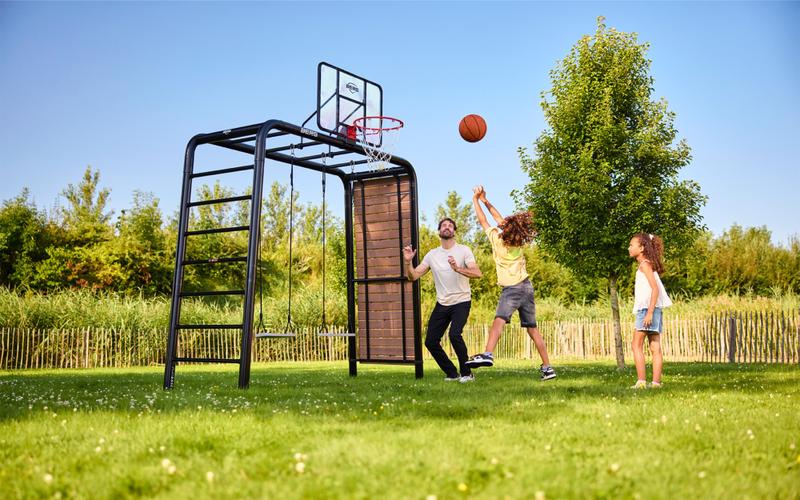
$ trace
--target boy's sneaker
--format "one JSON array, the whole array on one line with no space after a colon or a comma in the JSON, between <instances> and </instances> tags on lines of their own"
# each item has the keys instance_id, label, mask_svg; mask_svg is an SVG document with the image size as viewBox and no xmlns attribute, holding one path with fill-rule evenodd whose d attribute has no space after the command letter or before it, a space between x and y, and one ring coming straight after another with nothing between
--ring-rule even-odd
<instances>
[{"instance_id":1,"label":"boy's sneaker","mask_svg":"<svg viewBox=\"0 0 800 500\"><path fill-rule=\"evenodd\" d=\"M493 366L493 355L486 353L481 354L477 354L471 357L465 364L471 368L485 367L489 367Z\"/></svg>"},{"instance_id":2,"label":"boy's sneaker","mask_svg":"<svg viewBox=\"0 0 800 500\"><path fill-rule=\"evenodd\" d=\"M474 374L468 374L470 375L466 375L459 378L459 382L462 383L466 383L473 382L475 379Z\"/></svg>"},{"instance_id":3,"label":"boy's sneaker","mask_svg":"<svg viewBox=\"0 0 800 500\"><path fill-rule=\"evenodd\" d=\"M651 382L648 387L652 389L660 389L662 388L662 384L657 382Z\"/></svg>"},{"instance_id":4,"label":"boy's sneaker","mask_svg":"<svg viewBox=\"0 0 800 500\"><path fill-rule=\"evenodd\" d=\"M455 382L460 380L460 377L456 375L457 376L452 377L448 376L443 380L446 382Z\"/></svg>"},{"instance_id":5,"label":"boy's sneaker","mask_svg":"<svg viewBox=\"0 0 800 500\"><path fill-rule=\"evenodd\" d=\"M646 389L647 385L646 381L642 380L638 380L634 385L629 388L632 389Z\"/></svg>"},{"instance_id":6,"label":"boy's sneaker","mask_svg":"<svg viewBox=\"0 0 800 500\"><path fill-rule=\"evenodd\" d=\"M541 367L540 365L541 379L543 381L549 380L557 377L556 373L554 369L550 366L545 367L543 364Z\"/></svg>"}]
</instances>

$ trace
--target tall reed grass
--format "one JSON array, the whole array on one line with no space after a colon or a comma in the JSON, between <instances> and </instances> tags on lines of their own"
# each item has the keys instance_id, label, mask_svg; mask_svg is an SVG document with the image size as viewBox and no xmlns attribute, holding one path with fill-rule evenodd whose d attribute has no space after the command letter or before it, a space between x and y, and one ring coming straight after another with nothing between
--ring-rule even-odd
<instances>
[{"instance_id":1,"label":"tall reed grass","mask_svg":"<svg viewBox=\"0 0 800 500\"><path fill-rule=\"evenodd\" d=\"M0 326L24 328L72 328L95 327L134 331L169 327L170 297L149 297L107 293L98 294L85 291L62 291L45 294L34 292L21 293L0 287ZM694 314L733 311L741 312L795 309L800 308L800 295L776 292L772 297L719 295L689 299L675 298L675 305L670 309L669 314ZM593 303L567 304L551 298L537 299L537 316L540 320L607 319L612 315L608 297L602 297ZM242 301L200 300L183 300L181 321L187 323L241 323ZM292 306L292 323L299 326L320 326L322 321L322 291L320 287L303 286L293 289ZM259 310L262 309L263 325L268 328L280 328L285 326L287 321L288 297L285 291L275 296L264 297L260 309L258 295L255 301L255 321L259 322ZM346 326L346 299L343 291L327 289L326 294L326 321L331 326ZM496 302L485 298L474 303L469 323L484 324L493 320ZM422 314L424 324L434 304L436 297L423 295ZM630 314L631 302L629 298L622 298L619 308L623 317Z\"/></svg>"}]
</instances>

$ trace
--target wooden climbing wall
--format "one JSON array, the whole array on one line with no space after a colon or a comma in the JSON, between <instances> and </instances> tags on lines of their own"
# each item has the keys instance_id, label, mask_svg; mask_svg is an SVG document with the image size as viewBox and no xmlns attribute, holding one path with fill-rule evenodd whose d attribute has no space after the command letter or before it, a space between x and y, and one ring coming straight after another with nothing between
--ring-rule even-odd
<instances>
[{"instance_id":1,"label":"wooden climbing wall","mask_svg":"<svg viewBox=\"0 0 800 500\"><path fill-rule=\"evenodd\" d=\"M401 176L354 182L353 190L356 278L385 279L393 280L357 284L357 339L358 357L360 361L388 361L393 362L414 361L414 324L412 283L403 278L405 274L402 252L403 246L411 244L412 200L408 178Z\"/></svg>"}]
</instances>

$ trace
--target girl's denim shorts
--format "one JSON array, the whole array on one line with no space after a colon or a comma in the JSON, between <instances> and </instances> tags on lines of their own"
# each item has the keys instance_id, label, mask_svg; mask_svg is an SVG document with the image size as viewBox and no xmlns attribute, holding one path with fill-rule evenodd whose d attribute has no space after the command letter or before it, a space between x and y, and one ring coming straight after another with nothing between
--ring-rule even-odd
<instances>
[{"instance_id":1,"label":"girl's denim shorts","mask_svg":"<svg viewBox=\"0 0 800 500\"><path fill-rule=\"evenodd\" d=\"M655 307L653 313L652 321L649 327L644 327L643 321L647 313L647 309L641 309L636 312L635 329L638 331L642 331L650 333L661 333L663 328L663 322L662 309L658 307Z\"/></svg>"}]
</instances>

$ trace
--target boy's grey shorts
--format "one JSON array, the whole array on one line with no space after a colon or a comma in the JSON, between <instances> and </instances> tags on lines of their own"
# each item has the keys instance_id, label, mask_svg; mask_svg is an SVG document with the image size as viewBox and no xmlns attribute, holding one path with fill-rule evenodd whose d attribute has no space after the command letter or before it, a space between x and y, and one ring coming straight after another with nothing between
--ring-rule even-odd
<instances>
[{"instance_id":1,"label":"boy's grey shorts","mask_svg":"<svg viewBox=\"0 0 800 500\"><path fill-rule=\"evenodd\" d=\"M495 318L501 318L508 323L514 311L519 311L520 322L522 327L537 327L534 294L534 289L528 278L515 285L503 287L501 292L498 306L496 311Z\"/></svg>"}]
</instances>

